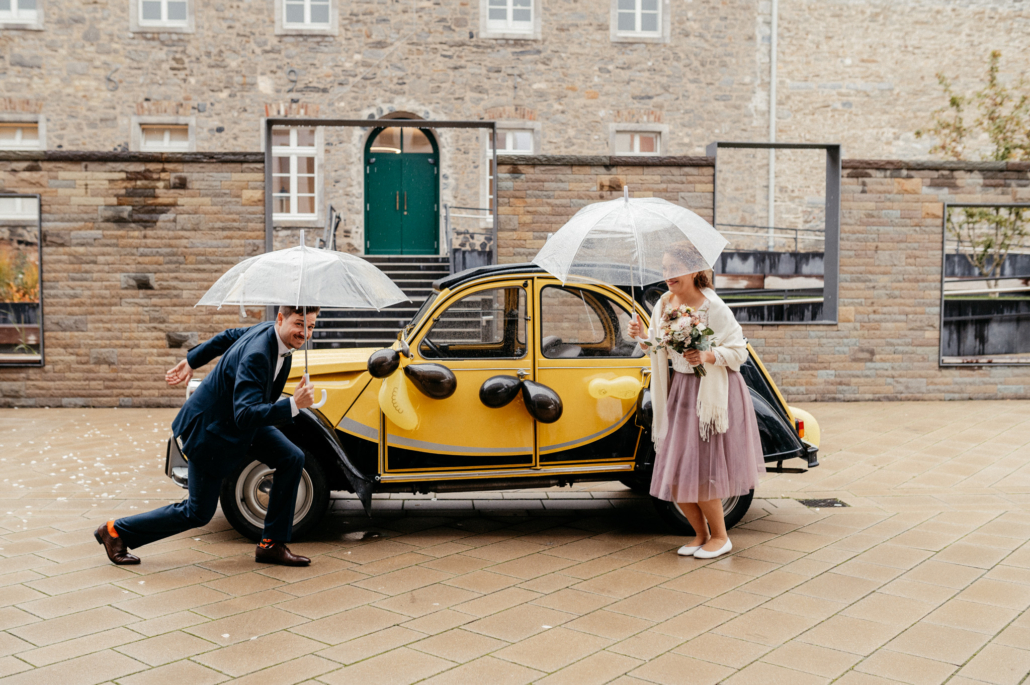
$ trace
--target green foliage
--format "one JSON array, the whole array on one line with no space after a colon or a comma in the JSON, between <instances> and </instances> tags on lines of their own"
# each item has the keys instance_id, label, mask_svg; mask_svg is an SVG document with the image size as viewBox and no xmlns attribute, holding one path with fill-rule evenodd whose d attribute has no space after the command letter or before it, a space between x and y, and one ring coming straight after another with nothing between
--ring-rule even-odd
<instances>
[{"instance_id":1,"label":"green foliage","mask_svg":"<svg viewBox=\"0 0 1030 685\"><path fill-rule=\"evenodd\" d=\"M963 160L971 143L985 135L991 147L982 154L983 159L994 161L1018 161L1030 159L1030 88L1024 76L1010 87L999 80L1000 51L993 51L989 54L986 82L976 91L968 95L957 94L950 79L940 71L937 76L948 104L932 113L932 126L925 130L916 131L916 136L932 135L936 142L929 152L957 160ZM1010 251L1025 246L1029 231L1027 210L1018 208L995 207L991 208L957 208L949 212L946 223L949 235L958 241L959 247L983 278L992 279L991 287L995 287L1003 265ZM973 122L967 124L967 111Z\"/></svg>"},{"instance_id":2,"label":"green foliage","mask_svg":"<svg viewBox=\"0 0 1030 685\"><path fill-rule=\"evenodd\" d=\"M965 159L968 145L984 134L990 143L990 149L981 155L983 159L994 161L1017 161L1030 159L1030 97L1027 80L1023 76L1012 86L1005 85L999 79L1000 51L993 51L989 54L986 81L975 93L967 95L957 94L950 79L942 72L938 72L937 78L948 100L947 105L936 110L931 114L932 124L928 129L915 131L915 137L932 136L936 142L930 149L931 154L940 154L955 161ZM967 114L971 109L972 123L967 123Z\"/></svg>"},{"instance_id":3,"label":"green foliage","mask_svg":"<svg viewBox=\"0 0 1030 685\"><path fill-rule=\"evenodd\" d=\"M1012 249L1024 246L1030 230L1027 220L1030 214L1027 208L1011 207L992 207L988 208L956 208L949 211L947 219L948 233L956 239L964 250L966 258L979 272L983 278L994 279L994 285L1008 254Z\"/></svg>"}]
</instances>

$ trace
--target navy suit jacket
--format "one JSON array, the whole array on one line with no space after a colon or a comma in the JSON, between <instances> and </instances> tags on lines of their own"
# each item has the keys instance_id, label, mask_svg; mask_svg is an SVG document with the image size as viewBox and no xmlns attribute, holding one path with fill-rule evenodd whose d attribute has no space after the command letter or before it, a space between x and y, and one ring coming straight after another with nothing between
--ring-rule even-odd
<instances>
[{"instance_id":1,"label":"navy suit jacket","mask_svg":"<svg viewBox=\"0 0 1030 685\"><path fill-rule=\"evenodd\" d=\"M227 475L246 454L258 430L263 427L291 423L293 419L289 398L279 399L291 367L291 357L286 357L278 377L273 378L278 356L277 334L273 322L265 322L248 328L228 329L191 350L186 357L190 367L196 369L222 355L214 370L205 377L198 388L185 403L172 424L173 434L181 440L183 454L197 466L216 475Z\"/></svg>"}]
</instances>

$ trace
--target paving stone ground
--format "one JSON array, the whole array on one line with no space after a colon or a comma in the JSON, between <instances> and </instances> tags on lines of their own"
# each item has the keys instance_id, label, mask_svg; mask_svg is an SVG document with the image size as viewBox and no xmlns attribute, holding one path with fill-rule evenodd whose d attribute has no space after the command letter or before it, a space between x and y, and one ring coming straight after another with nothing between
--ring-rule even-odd
<instances>
[{"instance_id":1,"label":"paving stone ground","mask_svg":"<svg viewBox=\"0 0 1030 685\"><path fill-rule=\"evenodd\" d=\"M142 566L112 567L90 534L100 522L183 497L161 472L171 410L2 410L0 418L0 674L1 683L95 684L216 683L494 683L741 684L1026 683L1030 662L1030 401L937 403L858 403L805 405L823 424L822 466L809 472L768 474L745 521L731 531L734 554L709 562L680 558L673 552L684 541L662 526L647 501L615 483L553 490L378 499L375 519L365 518L352 499L337 499L318 534L291 547L314 558L309 569L256 566L252 544L236 534L219 514L208 527L141 549ZM840 498L848 508L812 510L797 499Z\"/></svg>"}]
</instances>

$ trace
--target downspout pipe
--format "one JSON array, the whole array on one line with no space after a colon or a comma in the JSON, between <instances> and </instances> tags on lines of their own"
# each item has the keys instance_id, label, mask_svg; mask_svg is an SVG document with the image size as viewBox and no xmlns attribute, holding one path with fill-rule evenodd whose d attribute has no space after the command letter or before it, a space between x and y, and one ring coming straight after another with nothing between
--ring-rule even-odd
<instances>
[{"instance_id":1,"label":"downspout pipe","mask_svg":"<svg viewBox=\"0 0 1030 685\"><path fill-rule=\"evenodd\" d=\"M777 53L778 31L778 0L771 0L770 59L769 116L769 128L768 137L770 143L776 143L777 89ZM768 224L768 251L775 251L775 206L776 150L771 147L768 152L768 206L767 210Z\"/></svg>"}]
</instances>

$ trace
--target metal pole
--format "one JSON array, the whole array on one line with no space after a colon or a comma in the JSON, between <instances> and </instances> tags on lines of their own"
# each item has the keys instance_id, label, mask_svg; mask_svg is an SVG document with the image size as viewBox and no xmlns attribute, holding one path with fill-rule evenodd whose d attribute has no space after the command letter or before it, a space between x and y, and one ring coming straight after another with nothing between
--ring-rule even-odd
<instances>
[{"instance_id":1,"label":"metal pole","mask_svg":"<svg viewBox=\"0 0 1030 685\"><path fill-rule=\"evenodd\" d=\"M771 0L770 70L769 109L769 143L776 143L777 71L778 15L778 0ZM775 220L775 175L776 153L775 148L770 148L768 154L768 207L767 211L768 219L768 249L772 252L775 248L774 230Z\"/></svg>"},{"instance_id":2,"label":"metal pole","mask_svg":"<svg viewBox=\"0 0 1030 685\"><path fill-rule=\"evenodd\" d=\"M272 134L272 126L270 120L266 119L263 133L264 147L264 198L265 252L271 252L273 248L273 187ZM265 312L266 321L275 318L274 308L268 305Z\"/></svg>"},{"instance_id":3,"label":"metal pole","mask_svg":"<svg viewBox=\"0 0 1030 685\"><path fill-rule=\"evenodd\" d=\"M492 264L498 264L498 229L499 225L498 208L499 184L497 165L496 125L491 121L491 127L488 134L491 136L490 147L492 151L492 175L494 183L494 188L491 211L493 216L492 227Z\"/></svg>"}]
</instances>

